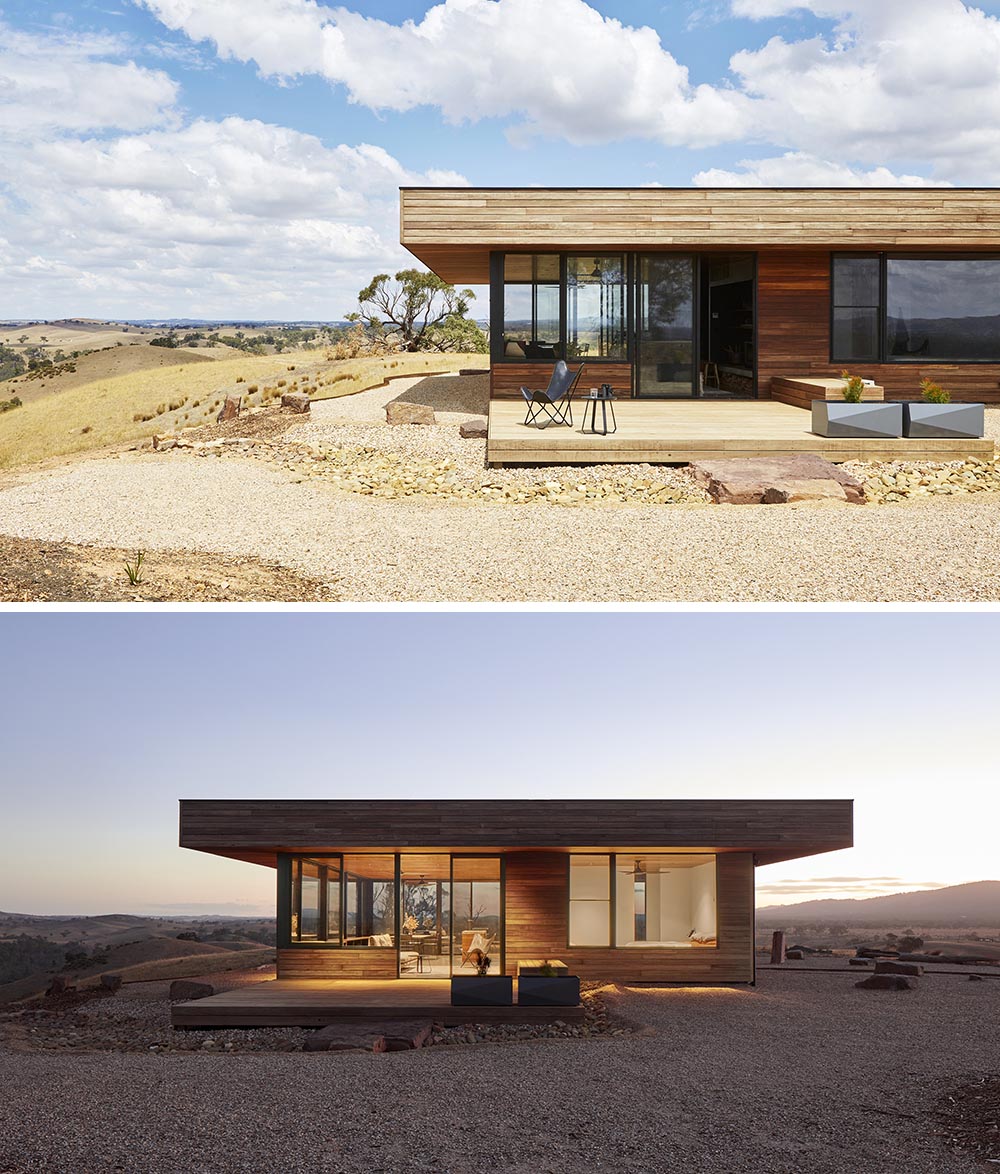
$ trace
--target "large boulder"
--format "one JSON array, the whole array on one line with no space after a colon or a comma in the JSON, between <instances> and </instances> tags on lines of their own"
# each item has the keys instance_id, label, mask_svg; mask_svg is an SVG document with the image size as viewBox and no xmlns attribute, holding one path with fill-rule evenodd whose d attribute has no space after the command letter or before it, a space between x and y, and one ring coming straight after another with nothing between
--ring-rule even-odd
<instances>
[{"instance_id":1,"label":"large boulder","mask_svg":"<svg viewBox=\"0 0 1000 1174\"><path fill-rule=\"evenodd\" d=\"M52 997L76 992L76 986L74 982L65 976L58 975L53 977L49 986L46 991L46 995Z\"/></svg>"},{"instance_id":2,"label":"large boulder","mask_svg":"<svg viewBox=\"0 0 1000 1174\"><path fill-rule=\"evenodd\" d=\"M381 1025L373 1025L364 1021L334 1023L322 1028L308 1036L303 1043L303 1050L307 1052L330 1051L364 1051L377 1053L386 1051L386 1038Z\"/></svg>"},{"instance_id":3,"label":"large boulder","mask_svg":"<svg viewBox=\"0 0 1000 1174\"><path fill-rule=\"evenodd\" d=\"M242 400L240 395L227 395L224 403L217 416L217 422L223 422L239 417L241 410Z\"/></svg>"},{"instance_id":4,"label":"large boulder","mask_svg":"<svg viewBox=\"0 0 1000 1174\"><path fill-rule=\"evenodd\" d=\"M386 1043L386 1050L391 1052L419 1048L423 1046L430 1037L433 1029L433 1023L429 1020L417 1021L388 1021L382 1025Z\"/></svg>"},{"instance_id":5,"label":"large boulder","mask_svg":"<svg viewBox=\"0 0 1000 1174\"><path fill-rule=\"evenodd\" d=\"M386 405L386 422L391 425L406 424L427 424L432 425L436 423L435 411L428 405L410 403L403 401L392 401Z\"/></svg>"},{"instance_id":6,"label":"large boulder","mask_svg":"<svg viewBox=\"0 0 1000 1174\"><path fill-rule=\"evenodd\" d=\"M837 466L814 454L800 454L792 456L765 458L735 458L692 462L691 469L693 476L719 504L775 504L812 500L828 500L864 504L864 490L862 484Z\"/></svg>"},{"instance_id":7,"label":"large boulder","mask_svg":"<svg viewBox=\"0 0 1000 1174\"><path fill-rule=\"evenodd\" d=\"M891 974L918 977L924 972L919 964L889 960L883 961L876 961L874 971L875 975L886 974Z\"/></svg>"},{"instance_id":8,"label":"large boulder","mask_svg":"<svg viewBox=\"0 0 1000 1174\"><path fill-rule=\"evenodd\" d=\"M899 991L913 989L911 981L906 977L900 975L884 974L877 974L859 982L855 983L856 988L866 990L888 990Z\"/></svg>"},{"instance_id":9,"label":"large boulder","mask_svg":"<svg viewBox=\"0 0 1000 1174\"><path fill-rule=\"evenodd\" d=\"M300 392L289 392L283 394L281 398L281 406L296 413L302 414L310 412L310 399L307 394Z\"/></svg>"},{"instance_id":10,"label":"large boulder","mask_svg":"<svg viewBox=\"0 0 1000 1174\"><path fill-rule=\"evenodd\" d=\"M181 1000L188 1001L204 998L214 994L214 988L211 984L188 979L179 979L173 981L170 986L169 997L172 1002Z\"/></svg>"},{"instance_id":11,"label":"large boulder","mask_svg":"<svg viewBox=\"0 0 1000 1174\"><path fill-rule=\"evenodd\" d=\"M100 985L102 989L115 993L122 987L123 981L122 976L117 974L104 974L100 976Z\"/></svg>"},{"instance_id":12,"label":"large boulder","mask_svg":"<svg viewBox=\"0 0 1000 1174\"><path fill-rule=\"evenodd\" d=\"M488 432L488 422L486 417L476 417L463 421L460 426L460 436L463 438L470 438L483 439L487 438Z\"/></svg>"}]
</instances>

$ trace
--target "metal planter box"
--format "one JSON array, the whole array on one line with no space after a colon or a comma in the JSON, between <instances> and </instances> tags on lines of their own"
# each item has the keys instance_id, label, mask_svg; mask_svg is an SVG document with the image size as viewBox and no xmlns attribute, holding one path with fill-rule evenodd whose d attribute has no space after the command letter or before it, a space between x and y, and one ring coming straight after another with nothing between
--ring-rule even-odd
<instances>
[{"instance_id":1,"label":"metal planter box","mask_svg":"<svg viewBox=\"0 0 1000 1174\"><path fill-rule=\"evenodd\" d=\"M904 436L918 438L951 438L974 439L983 437L985 432L984 407L983 403L961 404L936 404L920 402L905 402L903 406Z\"/></svg>"},{"instance_id":2,"label":"metal planter box","mask_svg":"<svg viewBox=\"0 0 1000 1174\"><path fill-rule=\"evenodd\" d=\"M812 432L821 436L835 438L900 438L903 434L903 407L900 403L868 402L853 403L821 400L813 400L812 405Z\"/></svg>"},{"instance_id":3,"label":"metal planter box","mask_svg":"<svg viewBox=\"0 0 1000 1174\"><path fill-rule=\"evenodd\" d=\"M520 975L518 981L518 1005L531 1006L578 1006L580 1002L580 978L572 975L542 976L538 975Z\"/></svg>"},{"instance_id":4,"label":"metal planter box","mask_svg":"<svg viewBox=\"0 0 1000 1174\"><path fill-rule=\"evenodd\" d=\"M451 977L451 1005L456 1006L510 1006L513 1002L513 980L511 976L488 976L469 975Z\"/></svg>"}]
</instances>

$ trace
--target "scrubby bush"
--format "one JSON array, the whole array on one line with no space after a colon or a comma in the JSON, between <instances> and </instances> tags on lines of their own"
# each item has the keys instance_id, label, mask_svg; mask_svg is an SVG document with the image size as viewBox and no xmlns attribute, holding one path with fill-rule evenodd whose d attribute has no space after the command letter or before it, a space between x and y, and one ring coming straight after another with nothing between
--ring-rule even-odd
<instances>
[{"instance_id":1,"label":"scrubby bush","mask_svg":"<svg viewBox=\"0 0 1000 1174\"><path fill-rule=\"evenodd\" d=\"M922 397L923 401L932 404L949 404L951 401L951 396L949 392L928 378L924 378L920 385Z\"/></svg>"}]
</instances>

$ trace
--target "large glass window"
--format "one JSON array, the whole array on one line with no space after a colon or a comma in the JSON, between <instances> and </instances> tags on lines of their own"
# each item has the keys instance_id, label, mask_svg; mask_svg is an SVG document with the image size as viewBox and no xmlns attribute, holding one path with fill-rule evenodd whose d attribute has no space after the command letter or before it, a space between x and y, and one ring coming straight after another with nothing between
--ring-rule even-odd
<instances>
[{"instance_id":1,"label":"large glass window","mask_svg":"<svg viewBox=\"0 0 1000 1174\"><path fill-rule=\"evenodd\" d=\"M832 270L832 360L840 361L1000 362L1000 257L907 257L874 255L835 255Z\"/></svg>"},{"instance_id":2,"label":"large glass window","mask_svg":"<svg viewBox=\"0 0 1000 1174\"><path fill-rule=\"evenodd\" d=\"M880 351L881 287L880 258L876 255L866 256L836 256L833 262L833 322L832 355L835 360L857 360L878 361Z\"/></svg>"},{"instance_id":3,"label":"large glass window","mask_svg":"<svg viewBox=\"0 0 1000 1174\"><path fill-rule=\"evenodd\" d=\"M621 947L715 947L717 943L716 886L716 864L714 856L693 854L676 855L645 854L641 855L617 855L615 866L615 945Z\"/></svg>"},{"instance_id":4,"label":"large glass window","mask_svg":"<svg viewBox=\"0 0 1000 1174\"><path fill-rule=\"evenodd\" d=\"M400 977L447 977L450 973L449 951L450 915L450 857L446 854L403 854L400 858L401 904L400 949Z\"/></svg>"},{"instance_id":5,"label":"large glass window","mask_svg":"<svg viewBox=\"0 0 1000 1174\"><path fill-rule=\"evenodd\" d=\"M297 858L292 865L292 893L291 938L293 942L321 942L340 943L340 858Z\"/></svg>"},{"instance_id":6,"label":"large glass window","mask_svg":"<svg viewBox=\"0 0 1000 1174\"><path fill-rule=\"evenodd\" d=\"M501 973L502 929L501 862L499 857L456 857L452 861L452 923L453 927L452 960L454 974L471 972L475 964L475 952L480 951L491 960L490 973Z\"/></svg>"},{"instance_id":7,"label":"large glass window","mask_svg":"<svg viewBox=\"0 0 1000 1174\"><path fill-rule=\"evenodd\" d=\"M623 359L626 355L625 304L625 263L623 255L601 255L597 256L572 256L567 259L567 353L570 358Z\"/></svg>"},{"instance_id":8,"label":"large glass window","mask_svg":"<svg viewBox=\"0 0 1000 1174\"><path fill-rule=\"evenodd\" d=\"M1000 360L1000 258L958 259L914 259L888 257L887 262L887 356L893 359L918 359L923 361Z\"/></svg>"},{"instance_id":9,"label":"large glass window","mask_svg":"<svg viewBox=\"0 0 1000 1174\"><path fill-rule=\"evenodd\" d=\"M561 357L560 260L559 255L507 254L504 258L504 301L503 358L554 361Z\"/></svg>"},{"instance_id":10,"label":"large glass window","mask_svg":"<svg viewBox=\"0 0 1000 1174\"><path fill-rule=\"evenodd\" d=\"M569 934L568 945L573 946L610 946L610 882L611 874L609 855L571 855L569 866Z\"/></svg>"},{"instance_id":11,"label":"large glass window","mask_svg":"<svg viewBox=\"0 0 1000 1174\"><path fill-rule=\"evenodd\" d=\"M359 855L343 856L344 886L344 945L354 947L394 947L396 943L396 900L395 859L393 855Z\"/></svg>"}]
</instances>

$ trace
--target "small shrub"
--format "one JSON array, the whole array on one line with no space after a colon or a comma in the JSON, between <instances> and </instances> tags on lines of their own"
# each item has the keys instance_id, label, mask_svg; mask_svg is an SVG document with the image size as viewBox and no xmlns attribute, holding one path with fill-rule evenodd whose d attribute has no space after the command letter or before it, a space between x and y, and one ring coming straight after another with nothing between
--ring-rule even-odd
<instances>
[{"instance_id":1,"label":"small shrub","mask_svg":"<svg viewBox=\"0 0 1000 1174\"><path fill-rule=\"evenodd\" d=\"M81 433L84 435L89 434L92 430L92 425L87 425L82 428Z\"/></svg>"},{"instance_id":2,"label":"small shrub","mask_svg":"<svg viewBox=\"0 0 1000 1174\"><path fill-rule=\"evenodd\" d=\"M238 384L243 383L245 382L245 378L241 376L242 377L236 377L238 378L234 381Z\"/></svg>"},{"instance_id":3,"label":"small shrub","mask_svg":"<svg viewBox=\"0 0 1000 1174\"><path fill-rule=\"evenodd\" d=\"M934 404L947 404L951 402L951 396L949 392L928 378L924 378L920 385L923 402Z\"/></svg>"},{"instance_id":4,"label":"small shrub","mask_svg":"<svg viewBox=\"0 0 1000 1174\"><path fill-rule=\"evenodd\" d=\"M200 400L193 400L191 406L192 408L196 408L200 406L201 402Z\"/></svg>"},{"instance_id":5,"label":"small shrub","mask_svg":"<svg viewBox=\"0 0 1000 1174\"><path fill-rule=\"evenodd\" d=\"M845 386L843 392L843 399L849 403L860 403L864 388L864 382L861 376L853 375L845 370L840 374L845 381Z\"/></svg>"},{"instance_id":6,"label":"small shrub","mask_svg":"<svg viewBox=\"0 0 1000 1174\"><path fill-rule=\"evenodd\" d=\"M162 403L156 406L155 415L159 416L165 413L167 409L166 404Z\"/></svg>"},{"instance_id":7,"label":"small shrub","mask_svg":"<svg viewBox=\"0 0 1000 1174\"><path fill-rule=\"evenodd\" d=\"M131 563L126 559L124 564L129 583L134 586L142 582L142 567L145 556L145 552L139 549L136 553L135 560Z\"/></svg>"},{"instance_id":8,"label":"small shrub","mask_svg":"<svg viewBox=\"0 0 1000 1174\"><path fill-rule=\"evenodd\" d=\"M277 388L283 388L287 385L287 380L281 379L277 381Z\"/></svg>"},{"instance_id":9,"label":"small shrub","mask_svg":"<svg viewBox=\"0 0 1000 1174\"><path fill-rule=\"evenodd\" d=\"M288 372L289 371L295 371L296 369L295 365L291 365L287 367Z\"/></svg>"},{"instance_id":10,"label":"small shrub","mask_svg":"<svg viewBox=\"0 0 1000 1174\"><path fill-rule=\"evenodd\" d=\"M248 385L247 389L248 393L252 394L257 393L259 389L257 384Z\"/></svg>"},{"instance_id":11,"label":"small shrub","mask_svg":"<svg viewBox=\"0 0 1000 1174\"><path fill-rule=\"evenodd\" d=\"M185 401L186 400L183 399L179 400L171 401L169 405L169 411L176 411L184 406Z\"/></svg>"},{"instance_id":12,"label":"small shrub","mask_svg":"<svg viewBox=\"0 0 1000 1174\"><path fill-rule=\"evenodd\" d=\"M16 409L22 406L22 402L19 397L15 396L11 398L12 399L0 401L0 413L2 413Z\"/></svg>"}]
</instances>

